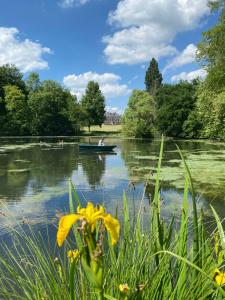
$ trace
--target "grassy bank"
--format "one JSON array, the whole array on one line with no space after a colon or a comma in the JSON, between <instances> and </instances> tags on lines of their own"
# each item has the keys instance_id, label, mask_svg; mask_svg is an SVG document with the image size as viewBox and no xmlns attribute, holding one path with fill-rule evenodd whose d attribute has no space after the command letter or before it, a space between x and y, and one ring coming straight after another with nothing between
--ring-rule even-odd
<instances>
[{"instance_id":1,"label":"grassy bank","mask_svg":"<svg viewBox=\"0 0 225 300\"><path fill-rule=\"evenodd\" d=\"M88 128L89 127L83 127L82 130L82 134L88 136L118 136L118 137L122 135L121 130L122 130L122 126L120 125L104 125L103 123L102 127L96 126L91 126L91 129L89 133Z\"/></svg>"},{"instance_id":2,"label":"grassy bank","mask_svg":"<svg viewBox=\"0 0 225 300\"><path fill-rule=\"evenodd\" d=\"M164 221L160 214L161 197L160 192L160 172L163 153L163 142L160 151L155 189L151 204L145 208L141 198L135 220L131 223L129 199L123 193L123 205L122 218L118 221L118 208L113 216L106 213L104 207L99 205L95 207L89 202L86 207L81 207L79 198L71 182L69 184L69 198L70 212L60 220L57 235L57 244L54 252L49 250L47 241L43 241L41 236L32 235L32 229L29 233L15 232L13 246L9 249L3 245L0 260L0 299L45 299L98 300L107 299L111 300L148 299L179 300L186 299L225 299L225 293L223 286L225 282L225 275L222 270L225 252L225 238L222 226L217 213L212 209L215 219L216 230L211 236L206 235L203 212L197 212L195 193L190 173L186 163L181 156L184 166L184 182L183 203L181 212L170 220L169 224ZM192 208L189 212L188 199L189 192L192 197ZM66 235L70 230L70 236Z\"/></svg>"}]
</instances>

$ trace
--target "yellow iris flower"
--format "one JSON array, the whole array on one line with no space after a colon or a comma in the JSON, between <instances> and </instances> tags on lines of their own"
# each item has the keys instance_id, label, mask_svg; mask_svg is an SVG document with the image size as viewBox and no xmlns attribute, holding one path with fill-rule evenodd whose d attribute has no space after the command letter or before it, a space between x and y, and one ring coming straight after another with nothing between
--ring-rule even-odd
<instances>
[{"instance_id":1,"label":"yellow iris flower","mask_svg":"<svg viewBox=\"0 0 225 300\"><path fill-rule=\"evenodd\" d=\"M70 250L67 252L67 256L70 260L72 262L78 258L80 254L80 252L77 248L76 250Z\"/></svg>"},{"instance_id":2,"label":"yellow iris flower","mask_svg":"<svg viewBox=\"0 0 225 300\"><path fill-rule=\"evenodd\" d=\"M214 273L214 277L213 278L219 286L223 286L225 283L225 273L221 272L219 269L215 269Z\"/></svg>"},{"instance_id":3,"label":"yellow iris flower","mask_svg":"<svg viewBox=\"0 0 225 300\"><path fill-rule=\"evenodd\" d=\"M119 290L123 293L128 293L130 289L127 283L123 284L120 284L119 286Z\"/></svg>"},{"instance_id":4,"label":"yellow iris flower","mask_svg":"<svg viewBox=\"0 0 225 300\"><path fill-rule=\"evenodd\" d=\"M77 208L77 214L71 214L63 216L60 220L57 235L57 241L59 246L63 246L62 245L68 234L73 224L74 224L79 220L85 220L89 225L91 229L91 232L94 232L96 225L97 220L102 220L107 230L111 237L112 245L116 244L119 238L120 225L117 219L113 218L110 214L106 214L104 209L103 206L100 206L94 207L94 205L90 202L89 201L86 208Z\"/></svg>"}]
</instances>

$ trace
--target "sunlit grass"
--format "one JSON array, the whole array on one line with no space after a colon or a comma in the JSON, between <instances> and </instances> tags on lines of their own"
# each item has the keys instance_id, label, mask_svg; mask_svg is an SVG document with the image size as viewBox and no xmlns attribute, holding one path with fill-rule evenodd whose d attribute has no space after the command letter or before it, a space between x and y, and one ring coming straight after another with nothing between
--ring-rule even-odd
<instances>
[{"instance_id":1,"label":"sunlit grass","mask_svg":"<svg viewBox=\"0 0 225 300\"><path fill-rule=\"evenodd\" d=\"M111 135L116 136L121 136L121 132L122 126L120 125L107 125L103 124L101 127L97 126L91 126L91 129L89 134L88 127L84 127L82 128L83 132L83 134L88 135L100 136L104 135L109 136Z\"/></svg>"}]
</instances>

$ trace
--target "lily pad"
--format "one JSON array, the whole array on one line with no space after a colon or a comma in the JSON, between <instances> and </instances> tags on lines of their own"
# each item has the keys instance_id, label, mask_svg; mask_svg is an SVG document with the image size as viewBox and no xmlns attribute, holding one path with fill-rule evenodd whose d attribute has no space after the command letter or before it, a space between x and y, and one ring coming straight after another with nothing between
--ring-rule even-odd
<instances>
[{"instance_id":1,"label":"lily pad","mask_svg":"<svg viewBox=\"0 0 225 300\"><path fill-rule=\"evenodd\" d=\"M6 171L9 173L21 173L28 172L31 170L29 169L13 169Z\"/></svg>"},{"instance_id":2,"label":"lily pad","mask_svg":"<svg viewBox=\"0 0 225 300\"><path fill-rule=\"evenodd\" d=\"M156 160L159 158L157 156L151 155L148 155L144 156L135 156L136 159L143 160Z\"/></svg>"},{"instance_id":3,"label":"lily pad","mask_svg":"<svg viewBox=\"0 0 225 300\"><path fill-rule=\"evenodd\" d=\"M23 163L30 163L32 162L28 160L16 159L18 160L14 160L14 162Z\"/></svg>"}]
</instances>

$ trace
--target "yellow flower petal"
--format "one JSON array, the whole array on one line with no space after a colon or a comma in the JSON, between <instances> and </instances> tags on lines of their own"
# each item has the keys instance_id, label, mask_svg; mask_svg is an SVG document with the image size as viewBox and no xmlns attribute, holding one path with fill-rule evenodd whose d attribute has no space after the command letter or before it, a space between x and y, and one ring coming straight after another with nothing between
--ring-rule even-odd
<instances>
[{"instance_id":1,"label":"yellow flower petal","mask_svg":"<svg viewBox=\"0 0 225 300\"><path fill-rule=\"evenodd\" d=\"M93 203L89 202L88 203L86 208L79 208L78 206L77 210L78 214L79 214L85 218L89 223L92 223L92 219L95 212L94 206Z\"/></svg>"},{"instance_id":2,"label":"yellow flower petal","mask_svg":"<svg viewBox=\"0 0 225 300\"><path fill-rule=\"evenodd\" d=\"M104 207L99 205L95 208L95 212L93 216L93 219L96 219L94 220L98 219L99 216L105 213Z\"/></svg>"},{"instance_id":3,"label":"yellow flower petal","mask_svg":"<svg viewBox=\"0 0 225 300\"><path fill-rule=\"evenodd\" d=\"M223 286L225 283L225 273L221 272L219 269L215 269L214 274L214 279L219 286Z\"/></svg>"},{"instance_id":4,"label":"yellow flower petal","mask_svg":"<svg viewBox=\"0 0 225 300\"><path fill-rule=\"evenodd\" d=\"M110 214L105 214L102 216L101 217L103 220L106 228L111 237L112 245L116 244L119 238L120 226L120 225L117 219L113 218Z\"/></svg>"},{"instance_id":5,"label":"yellow flower petal","mask_svg":"<svg viewBox=\"0 0 225 300\"><path fill-rule=\"evenodd\" d=\"M70 250L67 252L67 256L71 261L72 262L79 257L80 253L81 252L77 249L75 250Z\"/></svg>"},{"instance_id":6,"label":"yellow flower petal","mask_svg":"<svg viewBox=\"0 0 225 300\"><path fill-rule=\"evenodd\" d=\"M123 293L128 293L130 289L127 283L123 284L120 284L119 286L119 290Z\"/></svg>"},{"instance_id":7,"label":"yellow flower petal","mask_svg":"<svg viewBox=\"0 0 225 300\"><path fill-rule=\"evenodd\" d=\"M67 236L72 225L78 221L81 217L80 215L75 214L72 214L64 216L60 219L59 226L57 234L57 241L59 246L63 246L62 245Z\"/></svg>"},{"instance_id":8,"label":"yellow flower petal","mask_svg":"<svg viewBox=\"0 0 225 300\"><path fill-rule=\"evenodd\" d=\"M94 231L96 227L96 221L99 219L103 219L104 215L105 215L104 211L105 211L103 206L98 206L94 208L95 210L95 212L92 217L91 228L91 232L95 232Z\"/></svg>"}]
</instances>

